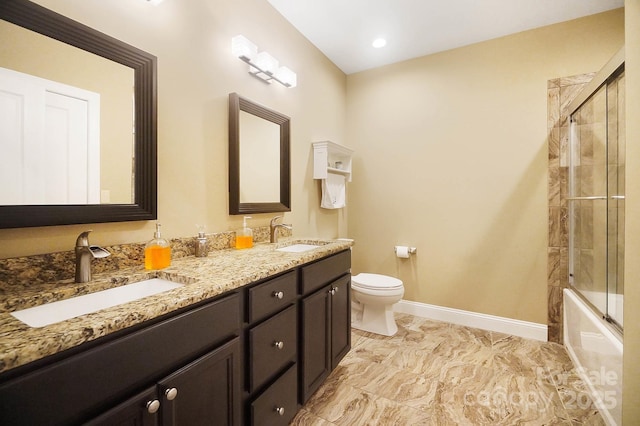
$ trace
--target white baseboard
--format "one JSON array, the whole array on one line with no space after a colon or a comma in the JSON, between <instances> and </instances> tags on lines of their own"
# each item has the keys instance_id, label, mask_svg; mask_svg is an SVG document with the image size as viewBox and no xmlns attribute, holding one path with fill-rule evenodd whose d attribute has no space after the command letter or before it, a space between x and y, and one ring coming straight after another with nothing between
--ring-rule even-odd
<instances>
[{"instance_id":1,"label":"white baseboard","mask_svg":"<svg viewBox=\"0 0 640 426\"><path fill-rule=\"evenodd\" d=\"M410 301L402 300L394 305L394 311L430 319L497 332L509 334L529 339L547 342L547 325L502 317L450 308L416 302Z\"/></svg>"}]
</instances>

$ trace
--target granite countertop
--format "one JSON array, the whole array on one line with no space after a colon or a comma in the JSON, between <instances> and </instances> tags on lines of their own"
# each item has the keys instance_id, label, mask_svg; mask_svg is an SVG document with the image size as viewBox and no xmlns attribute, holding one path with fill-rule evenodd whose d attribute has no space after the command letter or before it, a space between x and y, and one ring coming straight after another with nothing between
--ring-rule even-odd
<instances>
[{"instance_id":1,"label":"granite countertop","mask_svg":"<svg viewBox=\"0 0 640 426\"><path fill-rule=\"evenodd\" d=\"M113 272L94 274L91 283L77 284L70 280L13 287L0 293L0 373L96 339L129 327L266 278L320 258L348 249L353 243L347 240L308 240L294 239L277 244L257 243L253 248L240 250L233 249L213 250L205 258L187 257L174 260L171 266L160 271L146 271L142 265ZM11 315L12 311L106 289L155 277L162 278L185 284L181 287L131 302L46 326L36 328L28 326ZM296 243L309 243L319 246L315 249L301 253L279 252L276 248Z\"/></svg>"}]
</instances>

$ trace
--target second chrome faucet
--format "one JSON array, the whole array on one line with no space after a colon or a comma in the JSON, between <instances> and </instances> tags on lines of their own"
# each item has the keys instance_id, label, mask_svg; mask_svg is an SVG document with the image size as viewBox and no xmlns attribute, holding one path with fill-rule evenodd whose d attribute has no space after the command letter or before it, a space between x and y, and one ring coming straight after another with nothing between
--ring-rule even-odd
<instances>
[{"instance_id":1,"label":"second chrome faucet","mask_svg":"<svg viewBox=\"0 0 640 426\"><path fill-rule=\"evenodd\" d=\"M277 243L278 237L278 232L279 228L283 228L288 230L292 230L292 225L289 224L277 223L278 219L282 219L282 216L275 216L270 222L270 242L273 243Z\"/></svg>"}]
</instances>

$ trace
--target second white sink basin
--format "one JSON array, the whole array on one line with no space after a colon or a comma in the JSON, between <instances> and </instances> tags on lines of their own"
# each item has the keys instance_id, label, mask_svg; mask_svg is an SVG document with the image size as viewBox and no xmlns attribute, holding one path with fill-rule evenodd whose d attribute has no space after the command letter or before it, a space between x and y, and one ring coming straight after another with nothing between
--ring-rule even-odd
<instances>
[{"instance_id":1,"label":"second white sink basin","mask_svg":"<svg viewBox=\"0 0 640 426\"><path fill-rule=\"evenodd\" d=\"M31 327L42 327L79 316L140 299L166 291L183 286L182 284L158 278L146 280L89 294L62 300L13 312L10 314Z\"/></svg>"},{"instance_id":2,"label":"second white sink basin","mask_svg":"<svg viewBox=\"0 0 640 426\"><path fill-rule=\"evenodd\" d=\"M300 243L298 244L294 244L280 248L276 249L276 251L298 253L304 252L315 249L321 247L318 245L308 244L304 244Z\"/></svg>"}]
</instances>

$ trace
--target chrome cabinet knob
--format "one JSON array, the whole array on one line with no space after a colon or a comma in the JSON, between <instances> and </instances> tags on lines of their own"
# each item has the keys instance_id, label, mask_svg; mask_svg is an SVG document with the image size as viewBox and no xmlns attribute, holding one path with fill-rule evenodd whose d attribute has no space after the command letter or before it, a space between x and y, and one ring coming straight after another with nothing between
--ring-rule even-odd
<instances>
[{"instance_id":1,"label":"chrome cabinet knob","mask_svg":"<svg viewBox=\"0 0 640 426\"><path fill-rule=\"evenodd\" d=\"M156 399L155 400L149 401L147 402L146 406L148 413L153 414L157 412L159 410L160 406L160 402Z\"/></svg>"},{"instance_id":2,"label":"chrome cabinet knob","mask_svg":"<svg viewBox=\"0 0 640 426\"><path fill-rule=\"evenodd\" d=\"M170 388L165 391L165 396L167 400L171 401L175 399L177 397L178 391L176 388Z\"/></svg>"},{"instance_id":3,"label":"chrome cabinet knob","mask_svg":"<svg viewBox=\"0 0 640 426\"><path fill-rule=\"evenodd\" d=\"M283 416L285 412L285 411L284 407L276 407L275 409L276 413L280 415L281 416Z\"/></svg>"},{"instance_id":4,"label":"chrome cabinet knob","mask_svg":"<svg viewBox=\"0 0 640 426\"><path fill-rule=\"evenodd\" d=\"M283 299L284 295L284 292L282 291L274 291L272 296L278 299Z\"/></svg>"},{"instance_id":5,"label":"chrome cabinet knob","mask_svg":"<svg viewBox=\"0 0 640 426\"><path fill-rule=\"evenodd\" d=\"M278 349L283 349L284 345L284 342L280 341L275 341L273 345Z\"/></svg>"}]
</instances>

